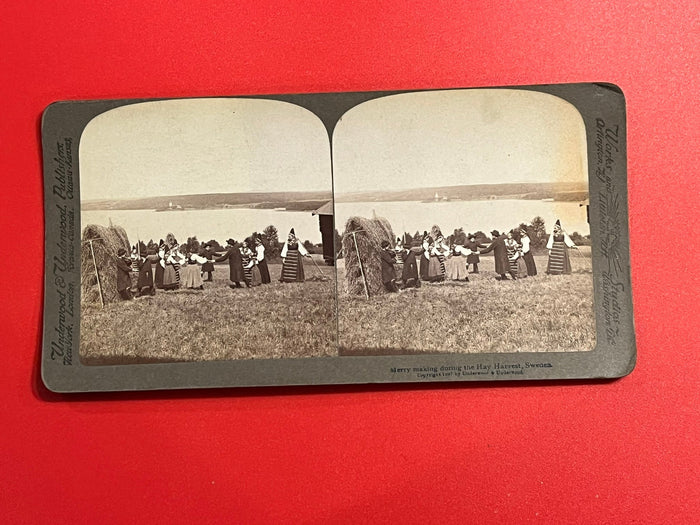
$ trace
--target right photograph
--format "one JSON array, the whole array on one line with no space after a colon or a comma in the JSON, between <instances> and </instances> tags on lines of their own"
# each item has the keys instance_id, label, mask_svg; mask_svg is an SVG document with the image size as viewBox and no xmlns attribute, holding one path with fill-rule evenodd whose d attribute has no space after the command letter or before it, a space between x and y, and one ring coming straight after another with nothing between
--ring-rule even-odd
<instances>
[{"instance_id":1,"label":"right photograph","mask_svg":"<svg viewBox=\"0 0 700 525\"><path fill-rule=\"evenodd\" d=\"M588 218L588 162L585 123L575 106L554 95L522 89L475 89L404 93L371 100L349 110L338 123L333 134L333 159L335 244L338 287L338 338L340 355L353 356L452 353L576 352L593 350L595 343L591 242Z\"/></svg>"}]
</instances>

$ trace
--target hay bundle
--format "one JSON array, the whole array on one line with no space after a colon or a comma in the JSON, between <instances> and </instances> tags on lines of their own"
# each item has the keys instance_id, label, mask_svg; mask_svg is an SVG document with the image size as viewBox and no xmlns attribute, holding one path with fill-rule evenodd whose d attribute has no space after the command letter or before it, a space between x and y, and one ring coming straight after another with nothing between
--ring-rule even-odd
<instances>
[{"instance_id":1,"label":"hay bundle","mask_svg":"<svg viewBox=\"0 0 700 525\"><path fill-rule=\"evenodd\" d=\"M347 220L342 242L345 261L345 288L347 293L353 295L364 295L365 291L363 279L357 254L358 249L370 296L385 293L382 281L382 276L380 254L382 241L386 240L393 244L394 236L391 226L387 220L383 218L368 219L360 217L352 217ZM357 249L351 232L356 232L355 237L357 241Z\"/></svg>"},{"instance_id":2,"label":"hay bundle","mask_svg":"<svg viewBox=\"0 0 700 525\"><path fill-rule=\"evenodd\" d=\"M90 304L100 304L100 294L95 269L96 263L105 304L119 300L116 283L117 273L115 260L119 248L124 248L129 254L130 244L125 230L119 226L106 227L98 225L88 225L83 229L81 249L81 303ZM94 263L90 249L90 240L92 240L92 246L95 258Z\"/></svg>"}]
</instances>

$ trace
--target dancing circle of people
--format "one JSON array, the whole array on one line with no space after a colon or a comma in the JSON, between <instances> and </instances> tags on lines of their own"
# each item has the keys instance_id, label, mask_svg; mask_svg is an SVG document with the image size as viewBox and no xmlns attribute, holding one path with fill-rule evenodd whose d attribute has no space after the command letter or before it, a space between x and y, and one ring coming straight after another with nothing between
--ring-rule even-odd
<instances>
[{"instance_id":1,"label":"dancing circle of people","mask_svg":"<svg viewBox=\"0 0 700 525\"><path fill-rule=\"evenodd\" d=\"M213 282L214 263L228 261L230 288L250 288L271 283L271 279L266 257L263 239L260 234L240 242L229 237L223 253L215 252L211 243L204 243L196 253L185 244L179 245L172 234L168 234L165 240L161 239L157 248L147 248L146 253L141 253L139 247L134 247L130 255L123 247L118 250L116 261L117 273L117 290L122 300L128 300L134 297L131 274L137 272L135 297L155 295L157 289L167 291L179 289L204 290L204 282ZM310 254L296 236L292 227L281 251L282 265L279 279L281 283L301 282L305 281L303 257L310 258Z\"/></svg>"},{"instance_id":2,"label":"dancing circle of people","mask_svg":"<svg viewBox=\"0 0 700 525\"><path fill-rule=\"evenodd\" d=\"M382 282L386 291L393 293L412 288L420 288L421 282L434 283L449 281L460 281L469 282L468 274L479 274L480 255L493 252L495 265L496 280L502 281L533 277L538 273L528 232L523 228L517 228L504 233L494 229L491 233L492 240L487 244L478 243L475 235L468 234L462 239L454 238L451 243L437 230L430 233L425 231L418 247L410 243L403 243L399 237L394 248L388 240L382 241L380 254L382 273ZM548 252L548 261L546 273L550 275L572 274L569 252L571 248L577 249L576 245L557 220L546 245ZM395 266L396 262L404 264L399 279L396 274Z\"/></svg>"}]
</instances>

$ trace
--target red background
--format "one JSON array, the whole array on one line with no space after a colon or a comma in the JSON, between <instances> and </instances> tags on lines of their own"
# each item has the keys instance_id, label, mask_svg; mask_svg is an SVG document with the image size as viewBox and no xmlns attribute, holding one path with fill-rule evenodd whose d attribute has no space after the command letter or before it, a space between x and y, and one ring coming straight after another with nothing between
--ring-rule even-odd
<instances>
[{"instance_id":1,"label":"red background","mask_svg":"<svg viewBox=\"0 0 700 525\"><path fill-rule=\"evenodd\" d=\"M697 225L699 117L698 101L700 32L697 2L500 2L399 2L258 1L254 2L5 2L0 9L2 191L0 197L5 264L1 274L3 363L1 375L0 514L8 522L81 523L177 522L262 523L476 523L489 522L696 523L700 497L698 317ZM54 100L429 88L574 82L603 81L619 84L627 96L632 263L639 365L629 377L610 382L534 383L257 389L164 393L61 396L48 393L37 382L42 308L43 230L39 119L43 108Z\"/></svg>"}]
</instances>

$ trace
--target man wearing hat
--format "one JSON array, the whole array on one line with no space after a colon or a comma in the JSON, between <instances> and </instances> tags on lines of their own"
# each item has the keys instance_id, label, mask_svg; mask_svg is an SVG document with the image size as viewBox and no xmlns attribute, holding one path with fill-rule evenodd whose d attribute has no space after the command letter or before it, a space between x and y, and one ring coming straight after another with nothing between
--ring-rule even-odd
<instances>
[{"instance_id":1,"label":"man wearing hat","mask_svg":"<svg viewBox=\"0 0 700 525\"><path fill-rule=\"evenodd\" d=\"M516 281L517 277L510 267L506 246L505 244L506 234L501 234L496 230L492 230L491 235L493 240L487 248L480 250L479 254L485 254L493 251L494 253L495 270L498 275L497 280L507 280L506 273L510 274L512 279Z\"/></svg>"},{"instance_id":2,"label":"man wearing hat","mask_svg":"<svg viewBox=\"0 0 700 525\"><path fill-rule=\"evenodd\" d=\"M215 259L215 262L222 262L228 260L230 269L230 280L232 281L231 288L241 288L241 281L247 286L244 274L240 246L234 239L231 238L227 240L227 248L225 253L221 256Z\"/></svg>"},{"instance_id":3,"label":"man wearing hat","mask_svg":"<svg viewBox=\"0 0 700 525\"><path fill-rule=\"evenodd\" d=\"M117 279L117 290L122 300L131 300L133 297L131 293L131 260L124 248L119 248L116 259L115 258L117 273L116 277Z\"/></svg>"}]
</instances>

